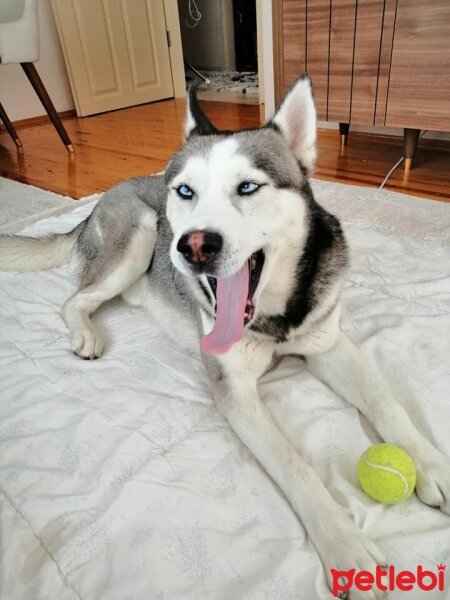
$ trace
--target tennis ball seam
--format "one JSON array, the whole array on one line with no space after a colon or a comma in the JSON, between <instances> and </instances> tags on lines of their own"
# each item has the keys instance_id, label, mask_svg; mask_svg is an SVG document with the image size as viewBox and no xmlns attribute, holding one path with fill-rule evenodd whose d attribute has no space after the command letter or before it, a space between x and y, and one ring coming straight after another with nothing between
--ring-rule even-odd
<instances>
[{"instance_id":1,"label":"tennis ball seam","mask_svg":"<svg viewBox=\"0 0 450 600\"><path fill-rule=\"evenodd\" d=\"M410 490L410 485L409 487L408 481L402 472L392 467L376 464L378 463L373 463L366 458L368 457L362 456L362 459L365 464L375 469L380 469L394 474L401 478L404 488L404 493L402 499L407 497Z\"/></svg>"}]
</instances>

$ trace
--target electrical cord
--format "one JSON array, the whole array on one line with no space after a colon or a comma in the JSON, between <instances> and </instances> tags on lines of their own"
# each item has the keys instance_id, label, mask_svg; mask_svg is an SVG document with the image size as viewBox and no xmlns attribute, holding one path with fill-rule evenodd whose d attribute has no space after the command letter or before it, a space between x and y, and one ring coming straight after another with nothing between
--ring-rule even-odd
<instances>
[{"instance_id":1,"label":"electrical cord","mask_svg":"<svg viewBox=\"0 0 450 600\"><path fill-rule=\"evenodd\" d=\"M402 156L397 162L390 170L379 187L378 189L383 189L389 178L392 174L397 168L404 160L404 156ZM428 130L423 130L420 135L418 141L419 142L420 140L427 131Z\"/></svg>"},{"instance_id":2,"label":"electrical cord","mask_svg":"<svg viewBox=\"0 0 450 600\"><path fill-rule=\"evenodd\" d=\"M199 10L195 0L189 0L188 5L188 10L189 16L191 20L191 24L186 15L185 22L186 26L191 29L196 28L202 17L202 15Z\"/></svg>"}]
</instances>

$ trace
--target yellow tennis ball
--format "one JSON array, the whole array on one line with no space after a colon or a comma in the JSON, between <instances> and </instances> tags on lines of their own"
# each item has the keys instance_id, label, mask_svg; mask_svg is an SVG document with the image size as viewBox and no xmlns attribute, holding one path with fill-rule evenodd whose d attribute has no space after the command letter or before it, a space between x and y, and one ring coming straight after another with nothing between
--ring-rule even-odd
<instances>
[{"instance_id":1,"label":"yellow tennis ball","mask_svg":"<svg viewBox=\"0 0 450 600\"><path fill-rule=\"evenodd\" d=\"M369 447L360 458L358 465L358 478L365 493L380 503L389 504L396 504L405 500L410 497L414 490L416 482L416 471L414 463L409 455L399 447L391 444L382 443Z\"/></svg>"}]
</instances>

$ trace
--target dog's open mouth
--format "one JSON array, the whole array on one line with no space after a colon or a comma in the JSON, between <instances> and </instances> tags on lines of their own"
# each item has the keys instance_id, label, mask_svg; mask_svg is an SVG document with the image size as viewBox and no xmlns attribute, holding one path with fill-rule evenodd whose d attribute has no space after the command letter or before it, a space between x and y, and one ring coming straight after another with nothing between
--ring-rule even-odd
<instances>
[{"instance_id":1,"label":"dog's open mouth","mask_svg":"<svg viewBox=\"0 0 450 600\"><path fill-rule=\"evenodd\" d=\"M260 250L253 254L252 254L248 262L249 263L250 277L247 301L246 306L246 311L244 315L244 326L253 318L255 306L254 307L253 298L259 283L265 260L264 252Z\"/></svg>"},{"instance_id":2,"label":"dog's open mouth","mask_svg":"<svg viewBox=\"0 0 450 600\"><path fill-rule=\"evenodd\" d=\"M219 354L227 352L231 346L242 338L244 328L253 317L255 309L253 298L258 286L265 261L264 252L260 250L252 254L240 270L234 276L223 278L208 278L211 288L216 296L216 320L212 331L207 335L201 337L201 347L204 353L211 354Z\"/></svg>"}]
</instances>

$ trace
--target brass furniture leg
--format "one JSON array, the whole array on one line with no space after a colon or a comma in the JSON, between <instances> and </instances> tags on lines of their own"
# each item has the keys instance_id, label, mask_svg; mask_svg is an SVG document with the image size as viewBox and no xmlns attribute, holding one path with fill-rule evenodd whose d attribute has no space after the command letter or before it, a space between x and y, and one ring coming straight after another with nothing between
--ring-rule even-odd
<instances>
[{"instance_id":1,"label":"brass furniture leg","mask_svg":"<svg viewBox=\"0 0 450 600\"><path fill-rule=\"evenodd\" d=\"M405 175L408 174L412 166L412 162L416 151L420 135L421 129L414 129L404 128L404 151L403 155L404 159L404 167Z\"/></svg>"},{"instance_id":2,"label":"brass furniture leg","mask_svg":"<svg viewBox=\"0 0 450 600\"><path fill-rule=\"evenodd\" d=\"M343 150L345 145L347 145L349 129L351 124L347 123L341 123L340 121L339 125L339 129L341 145L341 150Z\"/></svg>"}]
</instances>

